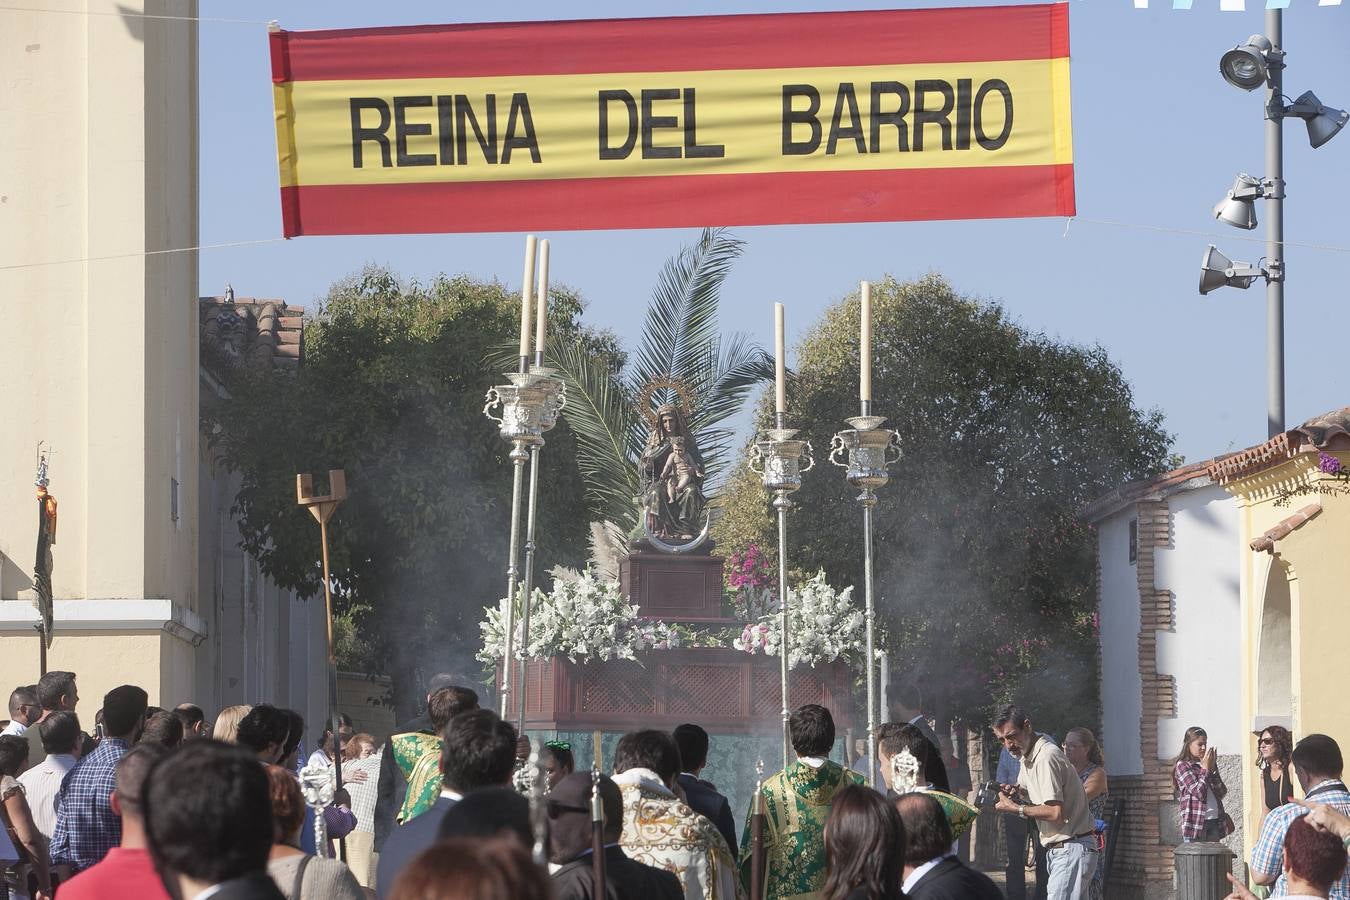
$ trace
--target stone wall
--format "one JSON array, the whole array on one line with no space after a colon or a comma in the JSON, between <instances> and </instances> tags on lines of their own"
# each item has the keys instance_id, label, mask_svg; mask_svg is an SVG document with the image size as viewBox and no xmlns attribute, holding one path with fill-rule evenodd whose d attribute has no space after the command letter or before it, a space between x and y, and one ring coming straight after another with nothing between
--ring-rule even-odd
<instances>
[{"instance_id":1,"label":"stone wall","mask_svg":"<svg viewBox=\"0 0 1350 900\"><path fill-rule=\"evenodd\" d=\"M379 743L388 738L396 725L394 711L388 703L391 687L390 679L383 676L370 676L360 673L338 672L338 701L340 710L352 719L354 733L371 733ZM317 734L324 730L320 725L310 729Z\"/></svg>"}]
</instances>

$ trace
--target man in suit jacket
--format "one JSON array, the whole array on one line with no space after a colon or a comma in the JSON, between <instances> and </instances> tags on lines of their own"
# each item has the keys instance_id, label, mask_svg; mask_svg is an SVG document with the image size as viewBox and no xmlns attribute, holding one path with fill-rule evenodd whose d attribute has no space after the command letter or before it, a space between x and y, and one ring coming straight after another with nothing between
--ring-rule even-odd
<instances>
[{"instance_id":1,"label":"man in suit jacket","mask_svg":"<svg viewBox=\"0 0 1350 900\"><path fill-rule=\"evenodd\" d=\"M928 794L917 792L902 795L895 801L905 828L904 880L903 891L910 900L1001 900L1003 894L991 879L982 873L971 869L950 853L953 840L952 830L938 801Z\"/></svg>"},{"instance_id":2,"label":"man in suit jacket","mask_svg":"<svg viewBox=\"0 0 1350 900\"><path fill-rule=\"evenodd\" d=\"M605 820L604 831L605 891L603 897L597 896L594 880L591 803L592 775L583 772L566 776L550 791L548 809L550 821L549 856L551 862L560 866L552 875L557 900L682 900L684 893L680 880L674 874L630 859L619 845L623 826L623 804L620 788L608 777L600 777L600 791Z\"/></svg>"},{"instance_id":3,"label":"man in suit jacket","mask_svg":"<svg viewBox=\"0 0 1350 900\"><path fill-rule=\"evenodd\" d=\"M440 767L442 780L440 796L432 808L395 829L390 835L380 855L377 873L377 892L380 897L389 896L398 873L422 851L436 842L438 829L446 813L467 793L483 788L509 785L515 761L516 730L490 710L476 709L461 713L450 721L443 735Z\"/></svg>"},{"instance_id":4,"label":"man in suit jacket","mask_svg":"<svg viewBox=\"0 0 1350 900\"><path fill-rule=\"evenodd\" d=\"M694 724L681 724L674 730L673 735L681 756L682 768L677 781L684 793L688 805L711 821L726 840L733 858L738 856L735 823L728 799L716 790L714 785L698 777L707 762L709 736L703 728Z\"/></svg>"},{"instance_id":5,"label":"man in suit jacket","mask_svg":"<svg viewBox=\"0 0 1350 900\"><path fill-rule=\"evenodd\" d=\"M143 795L146 837L156 867L166 883L175 887L175 896L194 897L210 889L215 900L282 900L283 895L266 871L272 843L272 811L267 777L256 756L241 746L203 740L190 742L154 765L149 772Z\"/></svg>"},{"instance_id":6,"label":"man in suit jacket","mask_svg":"<svg viewBox=\"0 0 1350 900\"><path fill-rule=\"evenodd\" d=\"M384 844L395 825L395 818L405 799L406 781L394 760L394 755L387 741L381 760L373 825L375 852L382 851ZM429 710L395 727L391 735L415 733L435 734L436 730L432 727ZM442 688L467 684L468 681L447 673L438 673L431 678L428 684L427 701L429 706L431 696Z\"/></svg>"}]
</instances>

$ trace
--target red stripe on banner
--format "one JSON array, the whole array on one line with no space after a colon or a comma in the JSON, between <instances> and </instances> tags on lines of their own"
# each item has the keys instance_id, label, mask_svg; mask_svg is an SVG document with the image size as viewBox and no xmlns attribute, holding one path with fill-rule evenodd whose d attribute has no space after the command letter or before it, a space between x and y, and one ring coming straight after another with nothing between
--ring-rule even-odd
<instances>
[{"instance_id":1,"label":"red stripe on banner","mask_svg":"<svg viewBox=\"0 0 1350 900\"><path fill-rule=\"evenodd\" d=\"M273 84L281 84L292 80L289 61L290 34L282 31L269 32L269 47Z\"/></svg>"},{"instance_id":2,"label":"red stripe on banner","mask_svg":"<svg viewBox=\"0 0 1350 900\"><path fill-rule=\"evenodd\" d=\"M1072 163L1060 165L808 173L777 173L383 185L317 185L282 188L282 206L288 210L285 236L365 234L495 232L613 229L1064 216L1075 215Z\"/></svg>"},{"instance_id":3,"label":"red stripe on banner","mask_svg":"<svg viewBox=\"0 0 1350 900\"><path fill-rule=\"evenodd\" d=\"M283 32L289 51L290 78L296 81L450 77L864 66L1033 59L1068 55L1068 6L1059 4L931 9L445 25Z\"/></svg>"},{"instance_id":4,"label":"red stripe on banner","mask_svg":"<svg viewBox=\"0 0 1350 900\"><path fill-rule=\"evenodd\" d=\"M1068 3L1057 3L1050 7L1050 50L1049 57L1054 58L1066 57L1070 56L1070 35L1068 19L1069 13Z\"/></svg>"}]
</instances>

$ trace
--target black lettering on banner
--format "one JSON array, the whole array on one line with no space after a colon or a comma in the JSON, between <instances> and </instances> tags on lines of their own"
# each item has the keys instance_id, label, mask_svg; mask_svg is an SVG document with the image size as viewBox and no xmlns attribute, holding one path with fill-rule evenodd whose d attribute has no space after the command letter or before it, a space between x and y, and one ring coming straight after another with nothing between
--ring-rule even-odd
<instances>
[{"instance_id":1,"label":"black lettering on banner","mask_svg":"<svg viewBox=\"0 0 1350 900\"><path fill-rule=\"evenodd\" d=\"M882 125L891 125L897 129L897 151L908 152L908 129L905 117L909 112L910 98L908 88L898 81L871 82L869 111L870 127L870 152L875 153L880 152L880 134ZM886 112L881 111L881 101L884 94L892 94L898 98L898 106L894 111Z\"/></svg>"},{"instance_id":2,"label":"black lettering on banner","mask_svg":"<svg viewBox=\"0 0 1350 900\"><path fill-rule=\"evenodd\" d=\"M599 160L625 159L630 156L636 145L638 134L638 114L636 102L629 91L618 89L599 90L598 97L599 125L598 129L599 149ZM617 147L610 144L609 106L614 101L621 101L626 108L628 120L627 134L623 144Z\"/></svg>"},{"instance_id":3,"label":"black lettering on banner","mask_svg":"<svg viewBox=\"0 0 1350 900\"><path fill-rule=\"evenodd\" d=\"M392 167L391 146L387 134L391 121L391 113L388 105L383 99L370 97L352 97L349 101L352 141L353 168L363 168L363 142L373 141L379 144L383 167ZM362 114L363 110L376 110L379 114L379 124L373 127L367 127L362 124Z\"/></svg>"},{"instance_id":4,"label":"black lettering on banner","mask_svg":"<svg viewBox=\"0 0 1350 900\"><path fill-rule=\"evenodd\" d=\"M972 79L959 79L957 83L956 102L956 129L955 146L957 150L969 150L971 145L971 97Z\"/></svg>"},{"instance_id":5,"label":"black lettering on banner","mask_svg":"<svg viewBox=\"0 0 1350 900\"><path fill-rule=\"evenodd\" d=\"M855 89L853 83L839 83L826 150L826 155L835 155L839 138L852 138L858 153L866 153L867 149ZM845 107L847 107L850 125L843 127L842 123Z\"/></svg>"},{"instance_id":6,"label":"black lettering on banner","mask_svg":"<svg viewBox=\"0 0 1350 900\"><path fill-rule=\"evenodd\" d=\"M696 104L695 89L691 87L683 89L684 120L683 124L684 136L684 158L723 158L725 154L725 148L723 144L698 145L696 130Z\"/></svg>"},{"instance_id":7,"label":"black lettering on banner","mask_svg":"<svg viewBox=\"0 0 1350 900\"><path fill-rule=\"evenodd\" d=\"M679 158L681 154L681 147L655 146L653 132L658 129L675 129L679 127L679 120L677 116L657 116L653 114L653 104L657 102L680 99L680 91L674 87L661 89L643 89L640 94L641 110L641 155L643 159L660 159Z\"/></svg>"},{"instance_id":8,"label":"black lettering on banner","mask_svg":"<svg viewBox=\"0 0 1350 900\"><path fill-rule=\"evenodd\" d=\"M467 143L468 129L472 128L476 140L482 150L485 161L489 163L497 163L497 140L496 95L488 92L485 98L485 109L484 114L487 124L486 134L482 130L466 95L460 94L455 95L455 129L458 164L467 165Z\"/></svg>"},{"instance_id":9,"label":"black lettering on banner","mask_svg":"<svg viewBox=\"0 0 1350 900\"><path fill-rule=\"evenodd\" d=\"M973 102L974 112L974 128L977 142L986 150L998 150L1007 142L1013 126L1014 108L1012 93L1007 83L999 78L983 82L977 91ZM1004 102L1004 117L1003 128L997 137L990 139L985 132L983 126L983 105L988 94L995 91L1001 94Z\"/></svg>"},{"instance_id":10,"label":"black lettering on banner","mask_svg":"<svg viewBox=\"0 0 1350 900\"><path fill-rule=\"evenodd\" d=\"M788 84L782 86L782 122L781 126L782 144L782 156L808 155L816 151L819 147L822 135L822 126L817 117L821 103L819 93L814 86L806 84ZM807 125L810 130L810 138L804 141L793 141L793 129L795 125ZM794 110L793 104L796 97L806 97L809 106L804 110Z\"/></svg>"},{"instance_id":11,"label":"black lettering on banner","mask_svg":"<svg viewBox=\"0 0 1350 900\"><path fill-rule=\"evenodd\" d=\"M437 95L436 104L438 128L439 161L440 165L451 165L455 164L454 143L454 98L449 95Z\"/></svg>"},{"instance_id":12,"label":"black lettering on banner","mask_svg":"<svg viewBox=\"0 0 1350 900\"><path fill-rule=\"evenodd\" d=\"M429 96L393 97L395 139L396 145L398 166L414 166L435 165L436 159L435 154L408 154L408 136L413 135L429 135L433 132L430 123L410 123L406 121L406 109L411 108L432 107L433 99Z\"/></svg>"},{"instance_id":13,"label":"black lettering on banner","mask_svg":"<svg viewBox=\"0 0 1350 900\"><path fill-rule=\"evenodd\" d=\"M509 164L513 149L528 149L533 163L541 163L538 140L534 127L527 94L523 92L513 93L510 107L501 157L501 164ZM517 121L523 122L524 135L516 137Z\"/></svg>"},{"instance_id":14,"label":"black lettering on banner","mask_svg":"<svg viewBox=\"0 0 1350 900\"><path fill-rule=\"evenodd\" d=\"M952 150L952 129L950 119L955 100L952 87L948 82L940 80L918 80L914 88L913 147L916 152L923 151L923 140L924 124L935 124L940 127L942 150ZM940 109L931 109L925 103L925 98L935 93L942 94L943 102Z\"/></svg>"}]
</instances>

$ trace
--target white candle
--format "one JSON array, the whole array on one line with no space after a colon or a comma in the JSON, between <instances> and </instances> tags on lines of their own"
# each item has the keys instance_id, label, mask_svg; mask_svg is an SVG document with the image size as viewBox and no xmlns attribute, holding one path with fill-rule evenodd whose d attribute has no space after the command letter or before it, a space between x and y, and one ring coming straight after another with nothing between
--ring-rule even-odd
<instances>
[{"instance_id":1,"label":"white candle","mask_svg":"<svg viewBox=\"0 0 1350 900\"><path fill-rule=\"evenodd\" d=\"M538 286L536 294L536 321L535 354L542 361L545 345L547 320L550 240L544 238L539 244L539 263Z\"/></svg>"},{"instance_id":2,"label":"white candle","mask_svg":"<svg viewBox=\"0 0 1350 900\"><path fill-rule=\"evenodd\" d=\"M519 356L526 359L530 353L530 328L532 311L531 302L535 268L536 244L536 239L534 235L527 235L525 249L524 273L521 291L521 313L519 347Z\"/></svg>"},{"instance_id":3,"label":"white candle","mask_svg":"<svg viewBox=\"0 0 1350 900\"><path fill-rule=\"evenodd\" d=\"M774 311L775 315L775 362L776 412L781 414L786 412L785 323L784 305L780 303L775 303Z\"/></svg>"},{"instance_id":4,"label":"white candle","mask_svg":"<svg viewBox=\"0 0 1350 900\"><path fill-rule=\"evenodd\" d=\"M871 328L872 310L870 281L861 281L860 381L859 396L861 401L870 402L872 398L871 370L872 366L871 339Z\"/></svg>"}]
</instances>

